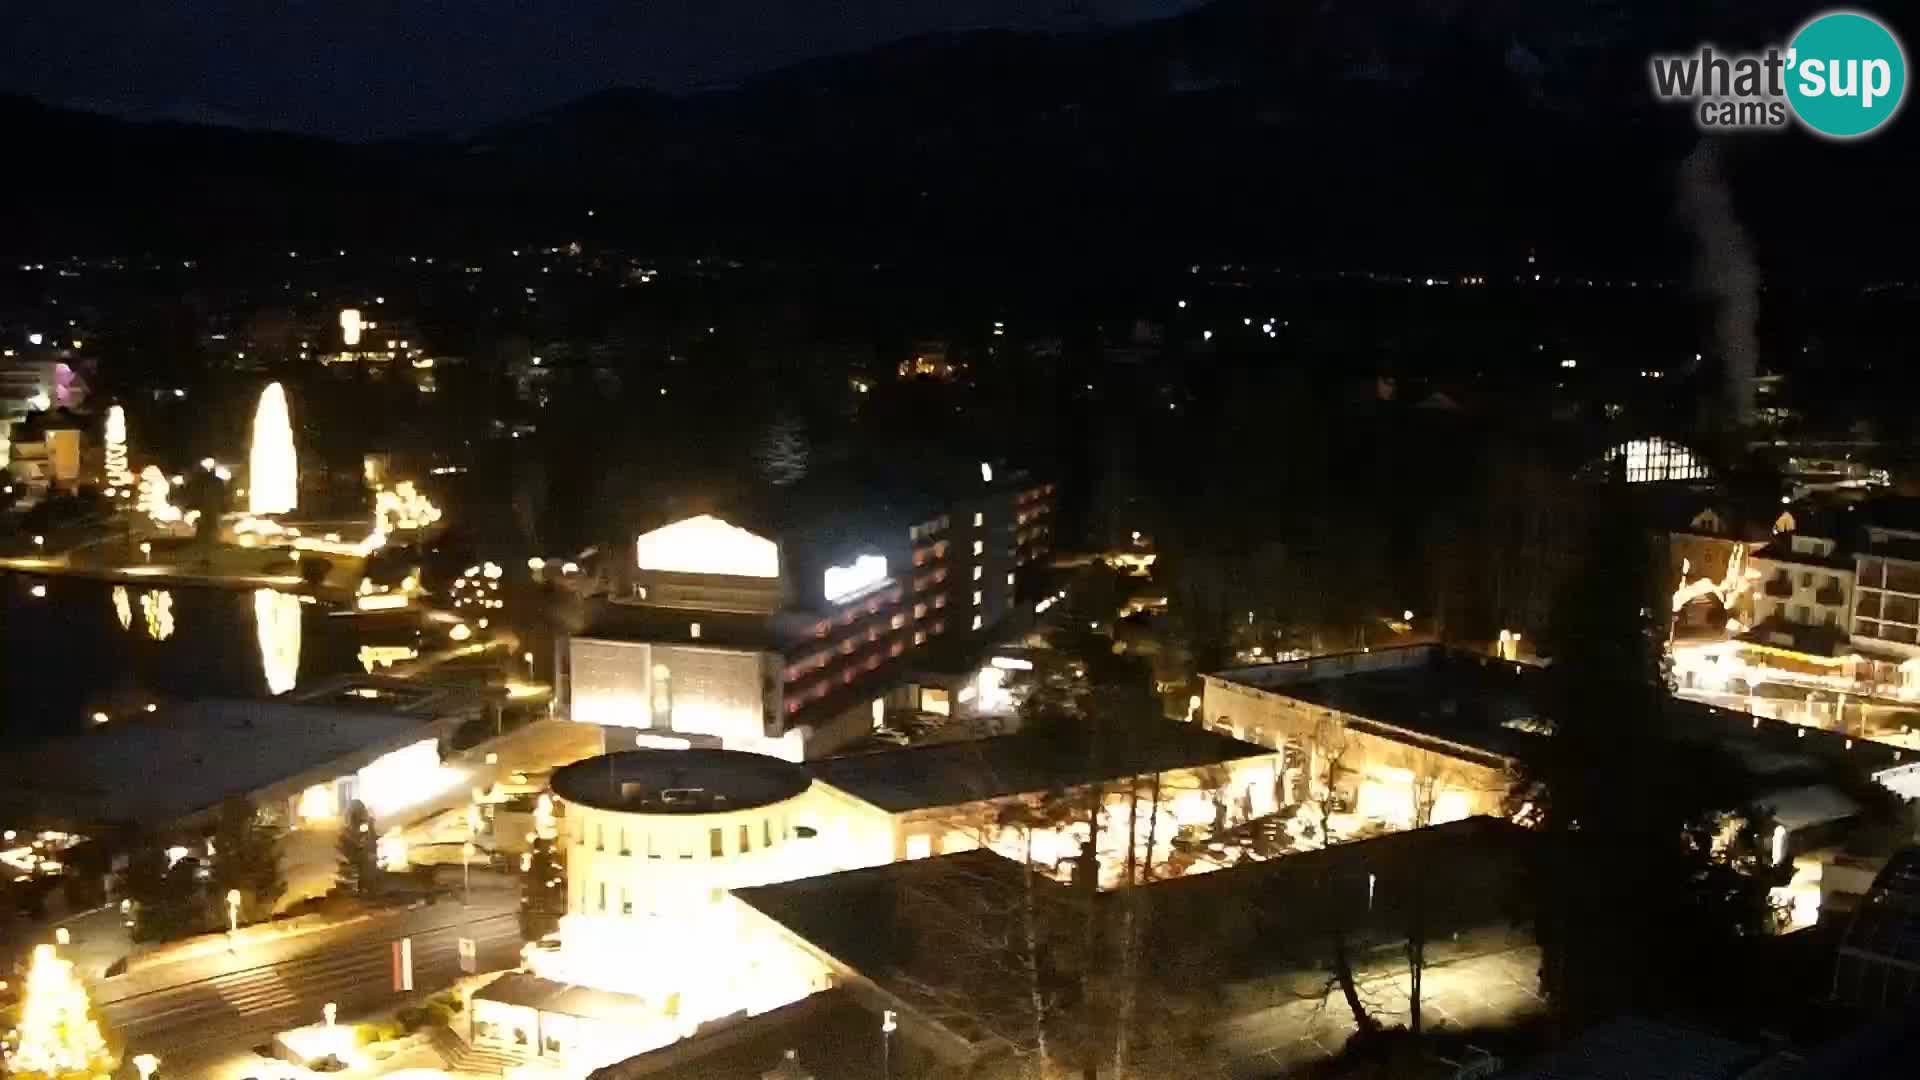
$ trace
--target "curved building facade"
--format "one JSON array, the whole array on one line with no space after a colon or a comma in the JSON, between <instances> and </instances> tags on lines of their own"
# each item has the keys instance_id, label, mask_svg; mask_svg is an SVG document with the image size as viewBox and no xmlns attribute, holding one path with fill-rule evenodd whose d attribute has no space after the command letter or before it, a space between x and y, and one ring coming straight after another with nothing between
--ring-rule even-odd
<instances>
[{"instance_id":1,"label":"curved building facade","mask_svg":"<svg viewBox=\"0 0 1920 1080\"><path fill-rule=\"evenodd\" d=\"M631 750L592 758L558 770L551 779L553 794L564 804L569 914L593 916L682 916L719 901L728 889L783 880L805 870L795 841L801 803L812 783L808 773L794 764L758 754L723 750Z\"/></svg>"}]
</instances>

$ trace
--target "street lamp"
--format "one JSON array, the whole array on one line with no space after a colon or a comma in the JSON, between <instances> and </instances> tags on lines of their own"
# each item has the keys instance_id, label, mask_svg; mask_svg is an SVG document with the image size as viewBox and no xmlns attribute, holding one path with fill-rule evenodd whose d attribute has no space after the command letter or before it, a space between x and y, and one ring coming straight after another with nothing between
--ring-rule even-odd
<instances>
[{"instance_id":1,"label":"street lamp","mask_svg":"<svg viewBox=\"0 0 1920 1080\"><path fill-rule=\"evenodd\" d=\"M149 1080L160 1064L160 1059L151 1053L144 1053L134 1057L131 1062L138 1071L141 1080Z\"/></svg>"},{"instance_id":2,"label":"street lamp","mask_svg":"<svg viewBox=\"0 0 1920 1080\"><path fill-rule=\"evenodd\" d=\"M883 1010L882 1023L883 1080L891 1080L890 1057L890 1049L891 1035L897 1028L897 1014L895 1010Z\"/></svg>"}]
</instances>

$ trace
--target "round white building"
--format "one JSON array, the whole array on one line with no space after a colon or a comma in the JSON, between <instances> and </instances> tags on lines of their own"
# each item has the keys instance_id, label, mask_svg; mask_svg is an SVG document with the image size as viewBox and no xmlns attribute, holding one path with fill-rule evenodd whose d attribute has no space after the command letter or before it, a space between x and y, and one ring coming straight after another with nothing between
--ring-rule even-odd
<instances>
[{"instance_id":1,"label":"round white building","mask_svg":"<svg viewBox=\"0 0 1920 1080\"><path fill-rule=\"evenodd\" d=\"M592 916L686 916L720 900L727 889L784 880L805 869L795 843L803 800L812 782L808 772L791 763L757 754L722 750L630 750L585 760L556 771L551 780L552 793L564 804L569 914Z\"/></svg>"}]
</instances>

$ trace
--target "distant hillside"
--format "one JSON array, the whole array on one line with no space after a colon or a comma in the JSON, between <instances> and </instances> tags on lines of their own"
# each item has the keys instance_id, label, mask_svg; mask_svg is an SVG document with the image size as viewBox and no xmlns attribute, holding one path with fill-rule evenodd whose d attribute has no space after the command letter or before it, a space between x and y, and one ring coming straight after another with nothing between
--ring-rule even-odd
<instances>
[{"instance_id":1,"label":"distant hillside","mask_svg":"<svg viewBox=\"0 0 1920 1080\"><path fill-rule=\"evenodd\" d=\"M1673 263L1687 244L1673 224L1673 166L1697 138L1684 111L1652 105L1646 88L1646 54L1712 40L1732 48L1779 38L1796 24L1804 6L1780 0L1637 5L1620 0L1379 0L1369 3L1221 0L1171 20L1073 33L978 32L922 38L791 67L725 90L680 97L616 89L466 137L353 146L255 132L127 123L16 101L0 102L0 137L33 150L12 247L354 240L378 243L522 240L552 228L580 230L588 203L601 236L651 248L1028 259L1058 254L1278 258L1360 267L1379 261L1507 265L1535 245L1565 262ZM1805 190L1899 190L1915 163L1912 116L1862 146L1833 146L1796 133L1733 139L1734 188L1768 258L1790 266L1835 238L1803 228ZM1916 237L1912 221L1874 222L1870 205L1849 199L1837 212L1874 237Z\"/></svg>"}]
</instances>

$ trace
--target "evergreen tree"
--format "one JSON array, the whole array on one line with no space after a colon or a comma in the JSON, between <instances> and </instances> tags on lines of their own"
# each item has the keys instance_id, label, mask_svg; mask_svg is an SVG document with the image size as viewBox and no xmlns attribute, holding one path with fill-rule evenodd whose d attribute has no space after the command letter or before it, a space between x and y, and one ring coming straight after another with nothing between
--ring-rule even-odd
<instances>
[{"instance_id":1,"label":"evergreen tree","mask_svg":"<svg viewBox=\"0 0 1920 1080\"><path fill-rule=\"evenodd\" d=\"M530 941L536 941L557 929L560 917L565 914L567 901L564 856L556 837L536 833L529 852L522 857L520 918L523 938Z\"/></svg>"},{"instance_id":2,"label":"evergreen tree","mask_svg":"<svg viewBox=\"0 0 1920 1080\"><path fill-rule=\"evenodd\" d=\"M225 896L229 890L238 890L242 897L241 922L253 922L269 917L285 889L279 850L280 830L262 819L254 805L244 798L234 797L222 803L214 839L215 845L212 883L214 895Z\"/></svg>"},{"instance_id":3,"label":"evergreen tree","mask_svg":"<svg viewBox=\"0 0 1920 1080\"><path fill-rule=\"evenodd\" d=\"M361 801L355 800L349 807L342 824L337 844L339 857L338 881L341 888L358 896L376 895L384 879L378 857L378 836L371 813Z\"/></svg>"},{"instance_id":4,"label":"evergreen tree","mask_svg":"<svg viewBox=\"0 0 1920 1080\"><path fill-rule=\"evenodd\" d=\"M82 982L74 974L72 963L60 957L52 944L36 946L28 973L19 1026L12 1032L4 1057L7 1075L22 1080L64 1080L108 1075L116 1065Z\"/></svg>"},{"instance_id":5,"label":"evergreen tree","mask_svg":"<svg viewBox=\"0 0 1920 1080\"><path fill-rule=\"evenodd\" d=\"M179 866L171 866L167 855L158 844L143 844L132 849L126 874L126 891L133 904L133 940L140 942L168 941L196 932L201 928L202 912L197 901L199 890L193 874L194 864L183 861Z\"/></svg>"}]
</instances>

